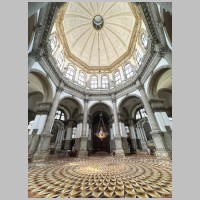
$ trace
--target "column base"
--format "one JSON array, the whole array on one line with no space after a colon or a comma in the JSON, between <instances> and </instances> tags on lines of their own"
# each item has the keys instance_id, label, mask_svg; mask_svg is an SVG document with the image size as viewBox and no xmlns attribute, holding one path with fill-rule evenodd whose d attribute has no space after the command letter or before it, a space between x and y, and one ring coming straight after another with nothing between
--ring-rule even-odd
<instances>
[{"instance_id":1,"label":"column base","mask_svg":"<svg viewBox=\"0 0 200 200\"><path fill-rule=\"evenodd\" d=\"M87 158L88 156L87 146L87 142L88 138L86 136L82 136L80 139L80 148L77 153L77 157L80 158Z\"/></svg>"},{"instance_id":2,"label":"column base","mask_svg":"<svg viewBox=\"0 0 200 200\"><path fill-rule=\"evenodd\" d=\"M70 144L71 140L66 140L65 138L64 143L64 149L65 151L69 150L70 146Z\"/></svg>"},{"instance_id":3,"label":"column base","mask_svg":"<svg viewBox=\"0 0 200 200\"><path fill-rule=\"evenodd\" d=\"M43 162L47 160L49 153L50 142L51 138L53 135L48 133L44 133L40 135L40 139L39 143L38 148L35 153L33 157L33 162Z\"/></svg>"},{"instance_id":4,"label":"column base","mask_svg":"<svg viewBox=\"0 0 200 200\"><path fill-rule=\"evenodd\" d=\"M81 150L77 152L77 157L80 158L87 158L88 156L88 151L86 150Z\"/></svg>"},{"instance_id":5,"label":"column base","mask_svg":"<svg viewBox=\"0 0 200 200\"><path fill-rule=\"evenodd\" d=\"M128 144L127 139L126 137L121 137L122 141L122 143L123 149L125 154L130 154L130 148Z\"/></svg>"},{"instance_id":6,"label":"column base","mask_svg":"<svg viewBox=\"0 0 200 200\"><path fill-rule=\"evenodd\" d=\"M121 149L116 149L115 152L115 156L118 157L125 157L125 154L123 149L119 150Z\"/></svg>"},{"instance_id":7,"label":"column base","mask_svg":"<svg viewBox=\"0 0 200 200\"><path fill-rule=\"evenodd\" d=\"M172 160L172 151L163 149L156 149L155 153L156 157L158 157L164 159L168 159Z\"/></svg>"},{"instance_id":8,"label":"column base","mask_svg":"<svg viewBox=\"0 0 200 200\"><path fill-rule=\"evenodd\" d=\"M115 139L115 144L116 148L115 152L115 156L120 157L124 157L125 155L122 145L122 141L121 136L116 136Z\"/></svg>"},{"instance_id":9,"label":"column base","mask_svg":"<svg viewBox=\"0 0 200 200\"><path fill-rule=\"evenodd\" d=\"M36 151L36 152L33 157L32 161L33 163L38 162L45 162L48 158L49 152L47 151Z\"/></svg>"}]
</instances>

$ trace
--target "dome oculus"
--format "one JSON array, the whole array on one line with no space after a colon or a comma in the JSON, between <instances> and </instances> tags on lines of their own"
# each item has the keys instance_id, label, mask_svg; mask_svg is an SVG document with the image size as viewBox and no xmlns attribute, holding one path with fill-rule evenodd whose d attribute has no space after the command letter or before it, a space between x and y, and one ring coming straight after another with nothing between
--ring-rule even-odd
<instances>
[{"instance_id":1,"label":"dome oculus","mask_svg":"<svg viewBox=\"0 0 200 200\"><path fill-rule=\"evenodd\" d=\"M100 30L103 26L103 22L104 22L102 17L100 15L96 15L93 19L93 26L96 30Z\"/></svg>"}]
</instances>

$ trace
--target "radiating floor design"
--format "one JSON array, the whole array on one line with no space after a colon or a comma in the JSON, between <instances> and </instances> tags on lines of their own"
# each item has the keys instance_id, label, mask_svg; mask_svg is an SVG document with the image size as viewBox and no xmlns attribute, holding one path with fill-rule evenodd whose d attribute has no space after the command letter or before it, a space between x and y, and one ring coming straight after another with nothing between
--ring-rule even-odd
<instances>
[{"instance_id":1,"label":"radiating floor design","mask_svg":"<svg viewBox=\"0 0 200 200\"><path fill-rule=\"evenodd\" d=\"M90 157L87 159L71 158L51 161L47 163L37 164L38 165L30 164L29 167L29 173L28 177L29 181L28 185L29 197L52 198L80 198L84 197L91 198L103 198L107 197L118 198L122 197L123 198L167 198L172 197L172 166L170 161L165 160L161 160L151 156L138 155L136 156L130 156L122 158L110 157Z\"/></svg>"}]
</instances>

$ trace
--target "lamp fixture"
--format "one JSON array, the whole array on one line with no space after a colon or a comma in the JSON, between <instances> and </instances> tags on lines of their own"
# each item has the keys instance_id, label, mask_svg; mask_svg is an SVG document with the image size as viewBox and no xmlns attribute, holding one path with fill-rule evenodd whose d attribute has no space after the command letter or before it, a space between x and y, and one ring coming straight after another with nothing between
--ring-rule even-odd
<instances>
[{"instance_id":1,"label":"lamp fixture","mask_svg":"<svg viewBox=\"0 0 200 200\"><path fill-rule=\"evenodd\" d=\"M108 132L106 131L105 124L104 125L102 110L101 111L101 112L99 116L100 117L97 131L95 134L101 141L104 141L102 140L108 136Z\"/></svg>"},{"instance_id":2,"label":"lamp fixture","mask_svg":"<svg viewBox=\"0 0 200 200\"><path fill-rule=\"evenodd\" d=\"M101 89L99 90L100 92L100 109L101 109L99 117L100 117L99 121L98 128L95 134L101 141L108 136L108 133L105 126L103 119L102 109L101 102ZM98 51L99 65L100 67L100 55L99 40L99 32L98 35ZM100 70L99 73L100 75Z\"/></svg>"}]
</instances>

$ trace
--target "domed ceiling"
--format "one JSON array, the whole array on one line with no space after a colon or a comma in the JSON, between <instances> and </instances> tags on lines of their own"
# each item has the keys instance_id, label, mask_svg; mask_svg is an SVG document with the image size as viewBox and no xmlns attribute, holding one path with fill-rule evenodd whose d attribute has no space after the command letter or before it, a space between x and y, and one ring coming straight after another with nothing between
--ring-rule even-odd
<instances>
[{"instance_id":1,"label":"domed ceiling","mask_svg":"<svg viewBox=\"0 0 200 200\"><path fill-rule=\"evenodd\" d=\"M111 69L124 60L130 58L134 49L141 25L141 20L136 7L134 3L120 2L86 2L82 3L78 2L66 3L61 9L56 20L56 29L65 51L67 58L80 66L90 70Z\"/></svg>"}]
</instances>

